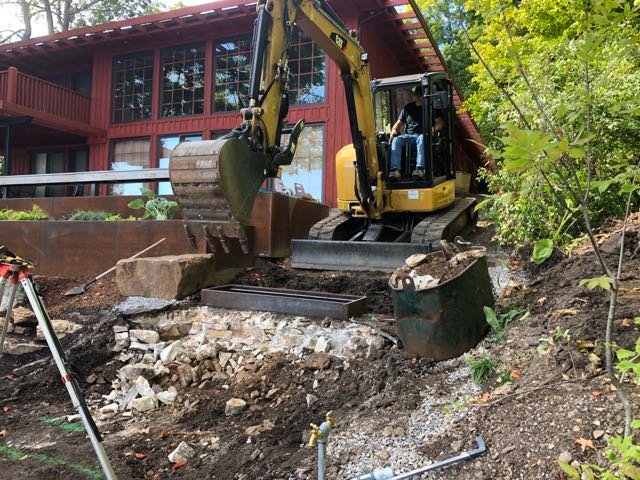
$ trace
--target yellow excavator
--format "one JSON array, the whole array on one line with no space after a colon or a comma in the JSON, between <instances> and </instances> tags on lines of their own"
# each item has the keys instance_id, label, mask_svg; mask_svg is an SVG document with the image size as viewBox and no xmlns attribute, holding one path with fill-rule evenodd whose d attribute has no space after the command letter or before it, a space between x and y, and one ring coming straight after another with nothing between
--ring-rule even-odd
<instances>
[{"instance_id":1,"label":"yellow excavator","mask_svg":"<svg viewBox=\"0 0 640 480\"><path fill-rule=\"evenodd\" d=\"M257 193L266 178L277 176L280 167L291 164L305 122L299 121L291 130L286 130L289 74L287 52L296 27L308 35L337 65L344 84L352 141L338 152L336 159L338 210L312 227L308 240L294 240L292 266L302 268L362 270L393 270L412 254L438 248L441 239L450 240L475 222L473 197L455 198L454 129L455 116L451 81L443 71L370 81L367 52L359 44L357 32L348 30L325 0L259 0L254 29L248 107L241 111L242 123L223 138L214 141L184 142L176 147L169 162L171 183L181 208L187 234L191 239L202 233L212 246L215 240L228 252L228 241L237 239L248 254L247 236L243 226L250 214ZM390 127L407 99L419 84L422 92L423 153L425 160L425 177L414 181L410 176L417 152L410 148L403 150L402 177L393 182L389 175ZM280 145L284 132L290 133L287 145Z\"/></svg>"}]
</instances>

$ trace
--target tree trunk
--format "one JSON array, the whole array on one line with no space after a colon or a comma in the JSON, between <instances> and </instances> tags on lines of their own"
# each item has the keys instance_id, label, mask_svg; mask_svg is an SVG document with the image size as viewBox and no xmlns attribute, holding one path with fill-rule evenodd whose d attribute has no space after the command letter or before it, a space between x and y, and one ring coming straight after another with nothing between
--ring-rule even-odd
<instances>
[{"instance_id":1,"label":"tree trunk","mask_svg":"<svg viewBox=\"0 0 640 480\"><path fill-rule=\"evenodd\" d=\"M27 39L31 38L32 31L31 22L31 17L30 6L27 0L20 0L21 12L24 25L24 32L21 39Z\"/></svg>"},{"instance_id":2,"label":"tree trunk","mask_svg":"<svg viewBox=\"0 0 640 480\"><path fill-rule=\"evenodd\" d=\"M47 22L48 33L51 34L55 33L54 23L53 18L53 14L51 5L50 0L43 0L43 5L45 13L46 20Z\"/></svg>"}]
</instances>

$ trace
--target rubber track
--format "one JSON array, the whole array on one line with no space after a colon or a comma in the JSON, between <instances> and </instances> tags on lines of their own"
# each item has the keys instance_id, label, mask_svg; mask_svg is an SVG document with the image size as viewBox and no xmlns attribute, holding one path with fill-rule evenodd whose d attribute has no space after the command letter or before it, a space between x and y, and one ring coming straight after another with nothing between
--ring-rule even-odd
<instances>
[{"instance_id":1,"label":"rubber track","mask_svg":"<svg viewBox=\"0 0 640 480\"><path fill-rule=\"evenodd\" d=\"M332 212L329 216L313 225L309 232L308 238L312 240L334 240L333 236L336 228L337 228L343 223L350 220L348 216L342 212Z\"/></svg>"},{"instance_id":2,"label":"rubber track","mask_svg":"<svg viewBox=\"0 0 640 480\"><path fill-rule=\"evenodd\" d=\"M473 212L476 202L475 198L470 197L468 198L457 198L453 205L441 212L435 214L429 215L415 226L412 232L411 243L426 244L437 243L439 240L444 239L445 231L449 225L453 224L458 218L461 224L463 219L459 219L463 214L466 218L462 227L459 231L455 231L449 236L454 236L460 233L464 226L469 226L475 222L475 215ZM445 238L449 241L453 238Z\"/></svg>"}]
</instances>

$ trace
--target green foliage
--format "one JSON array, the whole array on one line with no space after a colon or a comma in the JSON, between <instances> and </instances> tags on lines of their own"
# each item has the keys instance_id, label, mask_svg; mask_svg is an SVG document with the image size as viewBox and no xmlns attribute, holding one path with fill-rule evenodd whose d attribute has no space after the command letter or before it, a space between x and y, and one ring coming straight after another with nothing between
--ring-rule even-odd
<instances>
[{"instance_id":1,"label":"green foliage","mask_svg":"<svg viewBox=\"0 0 640 480\"><path fill-rule=\"evenodd\" d=\"M588 191L588 213L595 228L607 217L621 216L624 212L623 197L638 190L631 180L640 151L640 137L634 134L640 127L640 35L639 4L612 0L592 0L585 2L570 0L533 0L529 2L507 2L503 0L468 0L465 12L474 14L474 22L468 24L474 45L497 80L497 84L479 61L468 67L474 76L475 90L465 104L480 126L492 158L502 168L495 174L486 174L485 179L493 196L485 209L496 222L499 241L520 247L547 238L560 248L584 232L577 200ZM522 113L521 118L503 92L509 94ZM632 197L632 211L640 206L640 196Z\"/></svg>"},{"instance_id":2,"label":"green foliage","mask_svg":"<svg viewBox=\"0 0 640 480\"><path fill-rule=\"evenodd\" d=\"M444 405L442 409L443 414L446 415L450 415L454 413L455 412L459 412L463 411L465 407L465 403L460 401L457 401L457 402L449 404Z\"/></svg>"},{"instance_id":3,"label":"green foliage","mask_svg":"<svg viewBox=\"0 0 640 480\"><path fill-rule=\"evenodd\" d=\"M31 211L17 211L9 209L0 210L0 220L11 221L28 221L45 220L49 219L48 214L42 209L36 205L33 205Z\"/></svg>"},{"instance_id":4,"label":"green foliage","mask_svg":"<svg viewBox=\"0 0 640 480\"><path fill-rule=\"evenodd\" d=\"M112 214L107 212L101 211L91 211L77 210L68 220L75 221L115 221L122 220L121 216L117 214Z\"/></svg>"},{"instance_id":5,"label":"green foliage","mask_svg":"<svg viewBox=\"0 0 640 480\"><path fill-rule=\"evenodd\" d=\"M597 287L607 291L610 290L613 280L609 277L605 276L596 277L585 279L581 279L579 282L579 286L583 286L585 285L591 290Z\"/></svg>"},{"instance_id":6,"label":"green foliage","mask_svg":"<svg viewBox=\"0 0 640 480\"><path fill-rule=\"evenodd\" d=\"M507 325L518 318L521 320L525 318L529 315L529 312L521 308L514 308L498 315L493 308L485 306L483 310L486 320L492 330L494 342L499 343L503 342L506 338L505 329Z\"/></svg>"},{"instance_id":7,"label":"green foliage","mask_svg":"<svg viewBox=\"0 0 640 480\"><path fill-rule=\"evenodd\" d=\"M553 240L549 239L544 239L542 240L538 240L534 245L532 254L531 259L536 265L540 265L545 261L552 255L554 246L553 244Z\"/></svg>"},{"instance_id":8,"label":"green foliage","mask_svg":"<svg viewBox=\"0 0 640 480\"><path fill-rule=\"evenodd\" d=\"M497 373L498 368L497 364L493 361L488 353L484 353L476 358L468 358L465 360L470 369L470 374L473 380L479 385L483 385L493 376Z\"/></svg>"},{"instance_id":9,"label":"green foliage","mask_svg":"<svg viewBox=\"0 0 640 480\"><path fill-rule=\"evenodd\" d=\"M608 448L606 454L606 458L607 464L603 466L594 464L582 464L576 468L564 462L558 461L559 466L562 470L570 479L575 480L587 479L592 480L618 480L623 479L640 480L640 445L635 442L633 436L622 437L616 436L608 439ZM637 429L640 425L640 420L635 420L632 424L632 429Z\"/></svg>"},{"instance_id":10,"label":"green foliage","mask_svg":"<svg viewBox=\"0 0 640 480\"><path fill-rule=\"evenodd\" d=\"M636 382L640 381L640 362L638 361L640 358L640 338L637 338L635 345L634 350L619 348L616 351L616 355L618 362L615 367L618 370L624 374L628 372L634 376ZM634 322L636 325L640 325L640 317L635 317Z\"/></svg>"},{"instance_id":11,"label":"green foliage","mask_svg":"<svg viewBox=\"0 0 640 480\"><path fill-rule=\"evenodd\" d=\"M141 193L147 197L147 201L140 199L134 200L128 204L128 207L134 210L144 209L145 213L142 217L143 220L151 219L152 220L167 220L173 218L178 208L177 202L168 200L163 197L159 197L151 190L145 188L141 188Z\"/></svg>"}]
</instances>

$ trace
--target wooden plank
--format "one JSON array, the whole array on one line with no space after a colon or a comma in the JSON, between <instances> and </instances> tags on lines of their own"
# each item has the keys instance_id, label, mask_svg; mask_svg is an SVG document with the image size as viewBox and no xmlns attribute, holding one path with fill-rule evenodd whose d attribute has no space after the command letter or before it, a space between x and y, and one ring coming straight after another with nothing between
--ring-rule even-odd
<instances>
[{"instance_id":1,"label":"wooden plank","mask_svg":"<svg viewBox=\"0 0 640 480\"><path fill-rule=\"evenodd\" d=\"M169 180L169 173L168 169L161 169L146 169L126 171L115 171L113 170L103 171L80 172L32 175L16 175L4 177L0 175L0 186L52 185L75 184L112 183L120 183L163 180L164 181Z\"/></svg>"}]
</instances>

